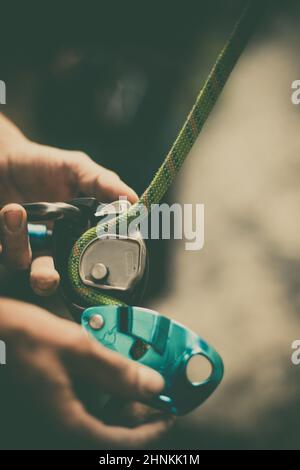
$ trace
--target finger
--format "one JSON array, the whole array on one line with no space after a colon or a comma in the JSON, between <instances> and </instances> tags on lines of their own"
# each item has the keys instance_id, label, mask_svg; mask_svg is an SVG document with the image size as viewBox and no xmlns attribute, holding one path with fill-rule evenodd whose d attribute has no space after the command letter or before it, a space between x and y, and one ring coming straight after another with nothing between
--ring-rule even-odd
<instances>
[{"instance_id":1,"label":"finger","mask_svg":"<svg viewBox=\"0 0 300 470\"><path fill-rule=\"evenodd\" d=\"M158 420L159 419L169 419L175 421L175 417L171 415L138 402L121 402L113 398L105 406L104 414L106 423L112 425L124 425L128 427L137 427L135 426Z\"/></svg>"},{"instance_id":2,"label":"finger","mask_svg":"<svg viewBox=\"0 0 300 470\"><path fill-rule=\"evenodd\" d=\"M30 265L32 255L28 237L27 226L27 215L25 209L21 206L17 204L8 204L0 211L0 234L2 246L2 258L5 265L9 268L15 270L26 270Z\"/></svg>"},{"instance_id":3,"label":"finger","mask_svg":"<svg viewBox=\"0 0 300 470\"><path fill-rule=\"evenodd\" d=\"M106 446L117 449L143 449L157 441L170 429L173 424L173 419L169 417L160 417L160 418L152 422L141 425L134 428L130 428L113 426L106 426Z\"/></svg>"},{"instance_id":4,"label":"finger","mask_svg":"<svg viewBox=\"0 0 300 470\"><path fill-rule=\"evenodd\" d=\"M98 200L109 201L117 200L120 196L126 196L131 203L137 202L138 197L134 190L121 180L117 174L101 166L96 163L86 155L79 152L78 158L76 159L72 158L72 167L79 185L79 189L87 195L96 197Z\"/></svg>"},{"instance_id":5,"label":"finger","mask_svg":"<svg viewBox=\"0 0 300 470\"><path fill-rule=\"evenodd\" d=\"M146 446L160 438L165 432L169 430L174 421L169 417L161 417L153 422L144 424L133 429L119 426L111 426L107 425L88 413L80 402L74 396L71 389L64 388L58 392L53 401L53 415L57 417L59 427L72 438L81 444L81 446L88 445L98 448L107 448L111 449L118 448L141 448ZM47 409L51 412L51 406Z\"/></svg>"},{"instance_id":6,"label":"finger","mask_svg":"<svg viewBox=\"0 0 300 470\"><path fill-rule=\"evenodd\" d=\"M135 426L155 421L162 419L162 420L167 419L171 423L175 421L175 417L169 414L153 408L141 403L137 402L131 402L126 404L120 412L119 420L120 418L123 424L128 422L131 426ZM118 422L121 423L121 421Z\"/></svg>"},{"instance_id":7,"label":"finger","mask_svg":"<svg viewBox=\"0 0 300 470\"><path fill-rule=\"evenodd\" d=\"M32 262L31 266L30 279L30 283L33 290L37 295L44 296L48 296L53 294L57 289L59 285L60 279L59 273L56 271L52 257L48 256L41 256L36 258Z\"/></svg>"},{"instance_id":8,"label":"finger","mask_svg":"<svg viewBox=\"0 0 300 470\"><path fill-rule=\"evenodd\" d=\"M101 345L84 334L84 339L82 338L81 343L72 348L69 358L69 365L77 376L80 375L104 392L126 399L149 402L154 397L158 395L164 388L164 379L159 373L152 369L131 360L125 358L118 353L111 350Z\"/></svg>"},{"instance_id":9,"label":"finger","mask_svg":"<svg viewBox=\"0 0 300 470\"><path fill-rule=\"evenodd\" d=\"M172 421L168 416L160 417L156 420L133 429L129 429L125 427L116 427L107 425L88 413L83 405L74 394L71 382L59 359L50 361L48 353L30 356L29 366L26 372L25 391L30 392L39 410L43 410L44 416L59 434L69 437L80 445L93 445L97 448L140 448L157 439L171 427ZM45 374L45 359L47 363L47 374Z\"/></svg>"},{"instance_id":10,"label":"finger","mask_svg":"<svg viewBox=\"0 0 300 470\"><path fill-rule=\"evenodd\" d=\"M116 426L109 426L103 423L88 413L80 402L76 398L73 394L70 388L65 387L58 390L56 394L52 394L51 399L53 406L48 406L48 410L51 414L51 408L53 408L53 416L57 419L60 429L66 433L82 445L88 444L100 448L141 448L149 444L158 439L169 429L173 422L172 418L166 417L162 417L150 423L144 424L133 429Z\"/></svg>"}]
</instances>

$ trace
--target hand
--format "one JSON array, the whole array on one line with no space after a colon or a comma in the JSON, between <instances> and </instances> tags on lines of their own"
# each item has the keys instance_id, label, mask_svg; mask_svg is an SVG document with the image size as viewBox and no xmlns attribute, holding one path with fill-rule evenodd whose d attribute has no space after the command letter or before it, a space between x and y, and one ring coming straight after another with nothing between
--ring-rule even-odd
<instances>
[{"instance_id":1,"label":"hand","mask_svg":"<svg viewBox=\"0 0 300 470\"><path fill-rule=\"evenodd\" d=\"M164 384L163 378L155 371L132 361L128 360L100 345L92 339L77 325L66 320L59 319L40 308L32 305L10 300L2 299L0 311L0 336L7 344L7 364L0 369L0 386L1 390L0 411L1 418L0 435L0 448L7 432L11 429L14 449L18 447L18 439L30 446L36 446L37 440L44 446L43 437L47 440L47 430L51 432L51 439L56 438L60 445L101 448L142 448L158 438L170 427L173 419L157 411L152 410L151 417L144 405L127 405L127 411L123 413L123 418L128 423L128 416L134 414L136 419L130 421L130 426L108 425L88 412L84 401L79 399L75 391L79 385L81 390L86 389L89 395L106 393L127 403L132 401L147 402L162 391ZM131 406L131 414L128 410Z\"/></svg>"},{"instance_id":2,"label":"hand","mask_svg":"<svg viewBox=\"0 0 300 470\"><path fill-rule=\"evenodd\" d=\"M126 196L130 202L137 202L137 194L130 188L113 172L102 167L91 160L86 154L76 151L68 151L41 145L30 141L8 120L0 113L0 206L9 203L37 202L42 201L67 201L82 193L88 196L94 196L100 201L110 201L118 199L121 195ZM2 259L5 265L11 269L24 270L31 266L30 280L33 290L40 295L49 295L55 291L59 282L59 274L54 270L53 260L48 256L38 257L32 263L32 255L28 240L26 212L19 204L9 204L0 211L0 237L2 245Z\"/></svg>"}]
</instances>

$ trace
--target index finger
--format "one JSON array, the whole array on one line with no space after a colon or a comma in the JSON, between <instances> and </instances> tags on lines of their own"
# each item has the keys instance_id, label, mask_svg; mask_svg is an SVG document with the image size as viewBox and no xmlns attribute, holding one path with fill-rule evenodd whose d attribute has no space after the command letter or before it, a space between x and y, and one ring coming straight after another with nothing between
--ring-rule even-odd
<instances>
[{"instance_id":1,"label":"index finger","mask_svg":"<svg viewBox=\"0 0 300 470\"><path fill-rule=\"evenodd\" d=\"M83 333L81 341L67 351L68 366L77 377L83 378L103 392L125 399L149 402L163 390L165 385L163 377L155 370L126 358L100 344Z\"/></svg>"}]
</instances>

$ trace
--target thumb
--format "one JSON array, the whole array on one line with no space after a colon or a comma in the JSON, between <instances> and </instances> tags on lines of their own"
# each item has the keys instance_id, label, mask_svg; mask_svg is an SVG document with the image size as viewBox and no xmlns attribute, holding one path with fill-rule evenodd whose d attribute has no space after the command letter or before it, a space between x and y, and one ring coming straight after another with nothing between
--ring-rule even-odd
<instances>
[{"instance_id":1,"label":"thumb","mask_svg":"<svg viewBox=\"0 0 300 470\"><path fill-rule=\"evenodd\" d=\"M78 152L77 158L72 158L72 168L80 190L89 196L93 196L100 200L107 201L112 201L117 199L121 196L126 196L131 203L137 202L138 197L134 190L121 180L119 176L114 172L103 167L95 162L84 153Z\"/></svg>"}]
</instances>

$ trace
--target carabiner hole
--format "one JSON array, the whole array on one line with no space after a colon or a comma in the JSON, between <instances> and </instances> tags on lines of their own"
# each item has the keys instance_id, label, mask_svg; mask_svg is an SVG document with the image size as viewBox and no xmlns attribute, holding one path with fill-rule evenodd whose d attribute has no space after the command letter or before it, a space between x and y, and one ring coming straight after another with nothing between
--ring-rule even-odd
<instances>
[{"instance_id":1,"label":"carabiner hole","mask_svg":"<svg viewBox=\"0 0 300 470\"><path fill-rule=\"evenodd\" d=\"M186 368L186 375L188 380L192 385L196 386L205 381L208 380L212 373L212 366L210 362L206 357L201 354L196 354L189 359Z\"/></svg>"}]
</instances>

